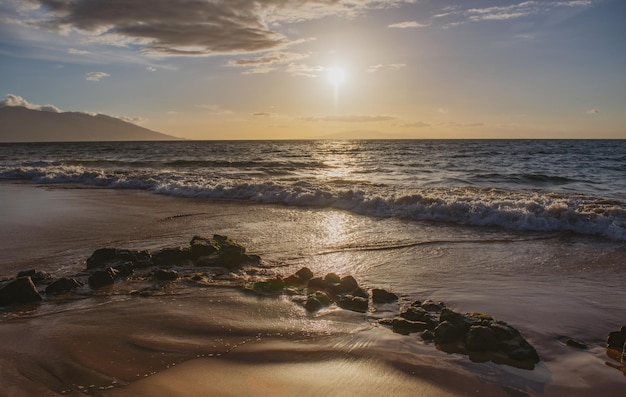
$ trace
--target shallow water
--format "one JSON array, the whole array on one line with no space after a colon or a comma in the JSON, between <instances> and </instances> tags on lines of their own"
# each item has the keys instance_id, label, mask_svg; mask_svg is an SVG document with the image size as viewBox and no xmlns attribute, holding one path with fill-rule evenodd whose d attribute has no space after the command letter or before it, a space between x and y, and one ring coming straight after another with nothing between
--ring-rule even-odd
<instances>
[{"instance_id":1,"label":"shallow water","mask_svg":"<svg viewBox=\"0 0 626 397\"><path fill-rule=\"evenodd\" d=\"M60 275L79 271L92 251L102 246L149 249L186 244L193 235L225 234L244 243L250 252L263 257L261 275L289 274L306 264L317 274L329 272L354 275L365 288L384 287L401 295L400 305L429 298L443 301L457 310L485 312L516 327L538 350L543 362L532 372L490 363L472 363L466 356L449 355L423 343L415 336L403 337L376 325L376 319L397 313L399 305L383 306L365 316L335 309L311 317L288 299L256 299L234 290L180 283L159 297L130 297L122 283L113 293L92 294L86 286L76 300L49 300L25 312L4 311L1 321L2 340L10 341L2 349L3 384L38 392L90 389L96 395L102 387L119 386L196 357L221 354L229 359L251 360L250 355L237 356L231 348L244 342L257 344L289 342L287 348L266 348L264 361L282 352L296 362L311 353L302 346L328 353L328 359L353 354L368 360L382 360L411 374L415 368L436 366L441 381L455 373L461 383L474 378L494 395L515 391L532 395L614 395L626 385L622 372L608 366L604 343L607 334L624 325L626 250L623 243L599 238L551 232L505 231L499 228L466 226L370 217L334 209L316 209L156 196L141 192L93 189L52 189L20 184L0 184L1 197L28 197L31 202L49 203L32 213L15 211L12 220L0 227L0 237L11 244L3 245L0 276L7 277L32 266ZM589 350L572 349L563 342L569 337L587 342ZM17 208L22 204L14 203L7 208Z\"/></svg>"}]
</instances>

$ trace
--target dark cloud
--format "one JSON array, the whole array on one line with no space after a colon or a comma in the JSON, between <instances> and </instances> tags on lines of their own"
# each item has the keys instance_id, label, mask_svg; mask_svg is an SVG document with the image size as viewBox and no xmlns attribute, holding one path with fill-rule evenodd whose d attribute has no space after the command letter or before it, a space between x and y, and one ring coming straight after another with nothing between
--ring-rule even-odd
<instances>
[{"instance_id":1,"label":"dark cloud","mask_svg":"<svg viewBox=\"0 0 626 397\"><path fill-rule=\"evenodd\" d=\"M154 0L148 1L128 0L31 0L42 5L46 16L38 21L39 25L61 32L78 31L89 36L91 40L116 45L137 45L145 52L162 55L201 55L256 52L280 48L292 42L275 28L282 24L314 19L330 15L347 16L366 9L395 6L412 0L198 0Z\"/></svg>"}]
</instances>

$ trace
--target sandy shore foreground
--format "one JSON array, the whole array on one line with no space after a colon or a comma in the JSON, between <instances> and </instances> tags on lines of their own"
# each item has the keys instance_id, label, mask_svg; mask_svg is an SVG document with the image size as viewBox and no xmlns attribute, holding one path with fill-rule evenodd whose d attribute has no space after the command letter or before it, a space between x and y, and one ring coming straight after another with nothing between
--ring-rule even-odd
<instances>
[{"instance_id":1,"label":"sandy shore foreground","mask_svg":"<svg viewBox=\"0 0 626 397\"><path fill-rule=\"evenodd\" d=\"M603 346L605 335L621 325L620 308L626 293L619 289L624 252L614 245L602 244L596 252L604 252L590 273L582 265L573 271L558 269L546 280L543 270L527 275L516 269L513 276L503 270L478 277L470 254L477 252L508 260L521 252L534 260L548 250L547 258L557 257L561 251L576 250L576 256L589 255L587 244L552 242L508 243L501 251L499 243L471 245L427 245L418 253L443 269L448 260L453 277L426 269L420 277L392 273L387 268L370 266L413 260L415 251L357 250L362 231L384 222L333 211L321 213L298 209L164 197L142 192L89 189L47 189L28 185L0 183L3 223L0 227L0 276L11 277L19 270L35 267L63 276L84 268L84 260L97 248L108 246L155 249L181 244L194 235L226 234L244 243L252 252L272 261L257 274L289 272L306 263L318 273L334 269L343 274L349 271L366 284L402 289L402 279L428 297L449 299L461 310L485 310L497 318L517 325L537 348L543 360L531 371L490 363L473 363L464 355L445 353L413 336L398 335L376 323L376 317L398 308L380 307L366 315L335 308L310 315L287 297L264 298L248 295L236 288L210 284L175 284L149 296L130 295L134 285L122 283L95 292L86 287L72 295L46 299L41 305L0 312L0 395L15 396L101 395L106 396L381 396L561 396L622 396L626 380L620 371L610 367ZM464 228L447 229L438 225L418 225L406 239L430 238L439 240L468 237ZM558 331L583 338L590 346L584 351L565 346ZM409 294L402 297L404 304L415 297ZM448 289L438 288L444 279Z\"/></svg>"}]
</instances>

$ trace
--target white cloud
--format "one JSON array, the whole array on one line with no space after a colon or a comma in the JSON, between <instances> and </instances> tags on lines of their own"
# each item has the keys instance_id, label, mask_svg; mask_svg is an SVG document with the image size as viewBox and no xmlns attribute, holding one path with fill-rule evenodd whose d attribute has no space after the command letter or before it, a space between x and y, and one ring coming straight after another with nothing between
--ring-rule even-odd
<instances>
[{"instance_id":1,"label":"white cloud","mask_svg":"<svg viewBox=\"0 0 626 397\"><path fill-rule=\"evenodd\" d=\"M83 55L90 54L90 52L89 51L81 50L73 48L70 48L66 51L70 54L79 55Z\"/></svg>"},{"instance_id":2,"label":"white cloud","mask_svg":"<svg viewBox=\"0 0 626 397\"><path fill-rule=\"evenodd\" d=\"M586 110L586 114L594 115L600 113L600 110L595 108L590 109Z\"/></svg>"},{"instance_id":3,"label":"white cloud","mask_svg":"<svg viewBox=\"0 0 626 397\"><path fill-rule=\"evenodd\" d=\"M577 7L581 8L594 5L591 0L576 0L564 1L544 0L540 1L536 0L530 0L526 1L521 1L515 4L501 5L479 8L463 8L458 6L453 8L449 7L439 11L432 16L432 20L443 20L447 21L443 27L448 27L462 25L468 22L497 21L504 21L534 16L552 16L560 10Z\"/></svg>"},{"instance_id":4,"label":"white cloud","mask_svg":"<svg viewBox=\"0 0 626 397\"><path fill-rule=\"evenodd\" d=\"M234 112L233 111L223 108L221 105L217 104L201 104L196 106L201 109L202 109L211 113L211 114L218 115L232 114Z\"/></svg>"},{"instance_id":5,"label":"white cloud","mask_svg":"<svg viewBox=\"0 0 626 397\"><path fill-rule=\"evenodd\" d=\"M156 71L158 69L152 66L148 66L147 68L146 66L146 70L152 72Z\"/></svg>"},{"instance_id":6,"label":"white cloud","mask_svg":"<svg viewBox=\"0 0 626 397\"><path fill-rule=\"evenodd\" d=\"M31 104L27 100L20 96L9 93L6 95L4 99L0 100L0 107L11 106L25 107L29 109L49 112L58 113L62 112L59 108L53 105L48 104L44 105Z\"/></svg>"},{"instance_id":7,"label":"white cloud","mask_svg":"<svg viewBox=\"0 0 626 397\"><path fill-rule=\"evenodd\" d=\"M406 21L408 22L404 22L392 24L388 25L389 28L395 28L399 29L414 28L428 27L430 25L426 24L422 24L415 21Z\"/></svg>"},{"instance_id":8,"label":"white cloud","mask_svg":"<svg viewBox=\"0 0 626 397\"><path fill-rule=\"evenodd\" d=\"M85 74L85 79L89 81L93 81L97 82L101 80L102 78L106 77L110 77L110 75L106 73L102 72L89 72Z\"/></svg>"},{"instance_id":9,"label":"white cloud","mask_svg":"<svg viewBox=\"0 0 626 397\"><path fill-rule=\"evenodd\" d=\"M367 70L369 73L373 73L385 70L397 70L406 67L407 65L403 63L400 63L396 64L381 64L373 65L369 66Z\"/></svg>"}]
</instances>

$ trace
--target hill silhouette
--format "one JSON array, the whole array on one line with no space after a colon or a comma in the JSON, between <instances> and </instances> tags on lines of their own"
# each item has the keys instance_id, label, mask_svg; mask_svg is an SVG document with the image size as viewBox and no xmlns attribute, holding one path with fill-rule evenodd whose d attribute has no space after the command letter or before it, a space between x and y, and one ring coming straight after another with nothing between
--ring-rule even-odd
<instances>
[{"instance_id":1,"label":"hill silhouette","mask_svg":"<svg viewBox=\"0 0 626 397\"><path fill-rule=\"evenodd\" d=\"M2 106L0 110L0 142L51 142L74 141L130 141L153 140L174 140L181 139L154 131L124 121L120 119L100 114L94 115L78 112L54 112L30 109L20 106Z\"/></svg>"}]
</instances>

